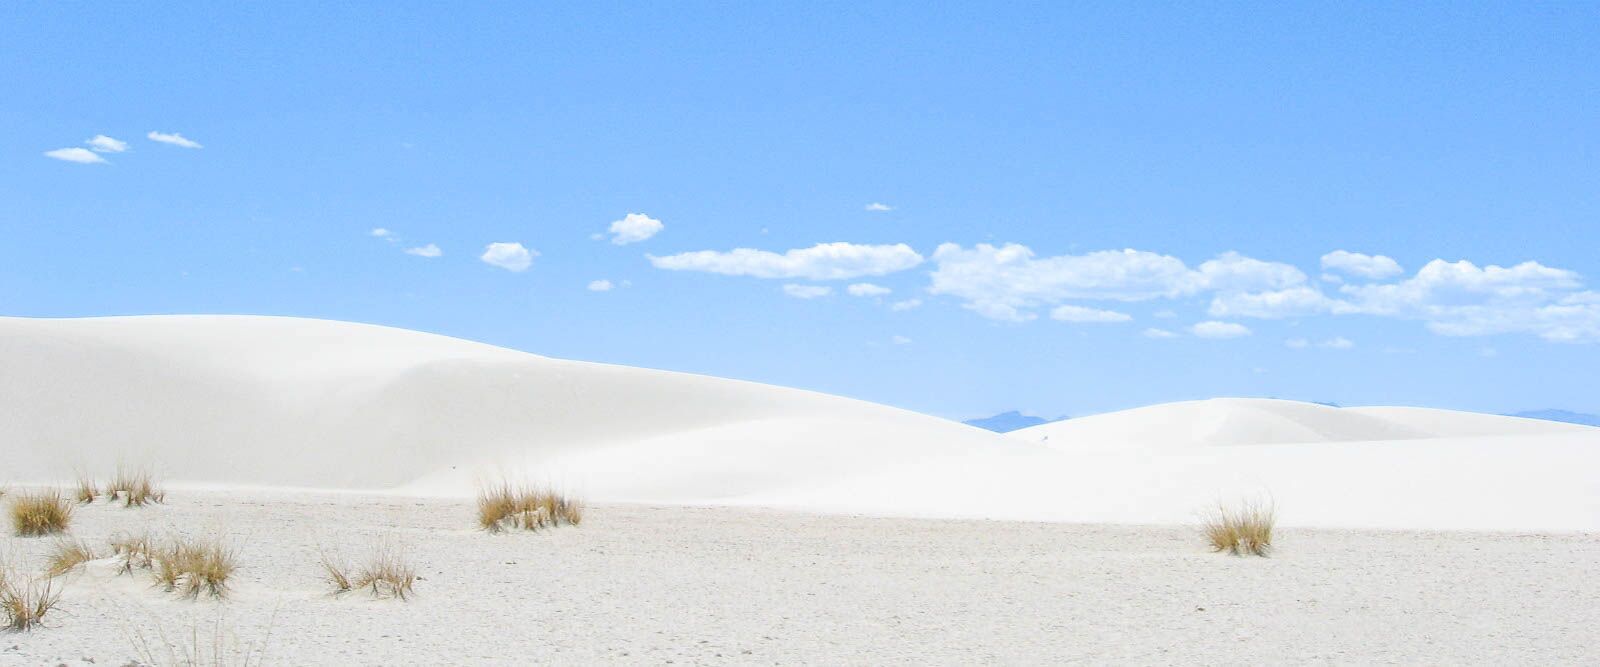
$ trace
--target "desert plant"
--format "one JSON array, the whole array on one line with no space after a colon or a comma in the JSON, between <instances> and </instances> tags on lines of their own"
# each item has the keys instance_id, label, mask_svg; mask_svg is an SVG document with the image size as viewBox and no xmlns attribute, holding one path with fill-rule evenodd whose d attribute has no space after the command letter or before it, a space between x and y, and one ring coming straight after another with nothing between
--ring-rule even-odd
<instances>
[{"instance_id":1,"label":"desert plant","mask_svg":"<svg viewBox=\"0 0 1600 667\"><path fill-rule=\"evenodd\" d=\"M58 490L45 490L20 494L11 501L10 513L15 533L20 536L39 536L59 533L65 531L70 523L74 507Z\"/></svg>"},{"instance_id":2,"label":"desert plant","mask_svg":"<svg viewBox=\"0 0 1600 667\"><path fill-rule=\"evenodd\" d=\"M257 667L266 664L266 649L271 639L272 625L268 625L263 636L257 642L244 642L235 633L223 616L218 616L210 630L203 630L198 620L175 639L169 638L163 626L157 620L153 635L146 635L144 630L133 624L125 626L124 631L138 658L133 664L155 667Z\"/></svg>"},{"instance_id":3,"label":"desert plant","mask_svg":"<svg viewBox=\"0 0 1600 667\"><path fill-rule=\"evenodd\" d=\"M350 572L351 567L347 560L323 550L320 556L320 564L324 573L324 579L334 590L335 595L350 591L354 588Z\"/></svg>"},{"instance_id":4,"label":"desert plant","mask_svg":"<svg viewBox=\"0 0 1600 667\"><path fill-rule=\"evenodd\" d=\"M59 576L68 572L80 565L98 558L91 547L86 543L80 540L59 539L53 546L47 557L47 570L48 576L53 577Z\"/></svg>"},{"instance_id":5,"label":"desert plant","mask_svg":"<svg viewBox=\"0 0 1600 667\"><path fill-rule=\"evenodd\" d=\"M477 519L481 528L494 534L512 527L532 531L563 524L578 525L583 519L583 506L581 501L552 490L515 487L506 482L480 487L477 500Z\"/></svg>"},{"instance_id":6,"label":"desert plant","mask_svg":"<svg viewBox=\"0 0 1600 667\"><path fill-rule=\"evenodd\" d=\"M156 555L152 540L147 532L137 534L119 534L114 536L109 540L113 555L122 557L122 563L121 574L131 574L136 569L153 570L156 560Z\"/></svg>"},{"instance_id":7,"label":"desert plant","mask_svg":"<svg viewBox=\"0 0 1600 667\"><path fill-rule=\"evenodd\" d=\"M197 598L203 593L215 598L225 597L229 590L227 582L238 565L235 551L222 543L220 539L185 539L179 538L156 554L153 571L157 582L168 592L178 592L186 597Z\"/></svg>"},{"instance_id":8,"label":"desert plant","mask_svg":"<svg viewBox=\"0 0 1600 667\"><path fill-rule=\"evenodd\" d=\"M379 597L396 597L404 601L411 594L416 577L415 570L408 561L400 552L390 549L382 549L358 569L353 583L356 588L370 589L373 595Z\"/></svg>"},{"instance_id":9,"label":"desert plant","mask_svg":"<svg viewBox=\"0 0 1600 667\"><path fill-rule=\"evenodd\" d=\"M94 480L87 476L81 475L77 478L75 496L78 502L82 504L87 504L92 503L98 494L98 487Z\"/></svg>"},{"instance_id":10,"label":"desert plant","mask_svg":"<svg viewBox=\"0 0 1600 667\"><path fill-rule=\"evenodd\" d=\"M60 590L55 588L53 579L49 577L39 578L18 576L13 574L8 574L0 578L0 612L5 615L8 627L15 631L28 631L41 623L44 616L56 606L60 598Z\"/></svg>"},{"instance_id":11,"label":"desert plant","mask_svg":"<svg viewBox=\"0 0 1600 667\"><path fill-rule=\"evenodd\" d=\"M122 500L125 507L141 507L147 504L164 502L165 492L157 485L151 472L147 470L132 471L119 467L116 473L106 487L108 501Z\"/></svg>"},{"instance_id":12,"label":"desert plant","mask_svg":"<svg viewBox=\"0 0 1600 667\"><path fill-rule=\"evenodd\" d=\"M1205 519L1202 527L1205 535L1214 551L1221 552L1226 551L1235 555L1247 555L1268 556L1272 548L1272 534L1275 521L1275 507L1270 503L1248 501L1243 503L1236 509L1231 509L1220 503Z\"/></svg>"}]
</instances>

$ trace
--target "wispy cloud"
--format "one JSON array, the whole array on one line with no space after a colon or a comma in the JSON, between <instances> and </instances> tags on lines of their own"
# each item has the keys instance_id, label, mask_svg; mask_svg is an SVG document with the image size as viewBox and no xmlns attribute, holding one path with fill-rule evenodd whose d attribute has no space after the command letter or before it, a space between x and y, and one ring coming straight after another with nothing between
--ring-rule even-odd
<instances>
[{"instance_id":1,"label":"wispy cloud","mask_svg":"<svg viewBox=\"0 0 1600 667\"><path fill-rule=\"evenodd\" d=\"M1322 256L1320 262L1323 269L1335 271L1350 275L1373 279L1383 279L1401 274L1404 270L1394 259L1383 255L1369 255L1341 250L1336 250Z\"/></svg>"},{"instance_id":2,"label":"wispy cloud","mask_svg":"<svg viewBox=\"0 0 1600 667\"><path fill-rule=\"evenodd\" d=\"M435 258L442 255L442 250L435 244L430 243L425 245L416 247L408 248L403 251L407 254L428 258Z\"/></svg>"},{"instance_id":3,"label":"wispy cloud","mask_svg":"<svg viewBox=\"0 0 1600 667\"><path fill-rule=\"evenodd\" d=\"M1179 334L1165 329L1157 328L1147 328L1140 334L1147 338L1162 339L1173 338L1178 337Z\"/></svg>"},{"instance_id":4,"label":"wispy cloud","mask_svg":"<svg viewBox=\"0 0 1600 667\"><path fill-rule=\"evenodd\" d=\"M1191 333L1198 337L1213 339L1224 339L1241 337L1251 335L1251 330L1242 324L1212 320L1198 323L1190 328Z\"/></svg>"},{"instance_id":5,"label":"wispy cloud","mask_svg":"<svg viewBox=\"0 0 1600 667\"><path fill-rule=\"evenodd\" d=\"M1078 323L1113 323L1131 321L1132 317L1126 313L1067 304L1058 306L1050 311L1050 317L1055 320Z\"/></svg>"},{"instance_id":6,"label":"wispy cloud","mask_svg":"<svg viewBox=\"0 0 1600 667\"><path fill-rule=\"evenodd\" d=\"M866 297L875 297L887 295L893 292L890 288L870 283L855 283L848 286L846 290L851 296Z\"/></svg>"},{"instance_id":7,"label":"wispy cloud","mask_svg":"<svg viewBox=\"0 0 1600 667\"><path fill-rule=\"evenodd\" d=\"M891 342L896 345L906 345L913 342L911 338L901 335L895 335L891 337Z\"/></svg>"},{"instance_id":8,"label":"wispy cloud","mask_svg":"<svg viewBox=\"0 0 1600 667\"><path fill-rule=\"evenodd\" d=\"M922 300L918 298L912 298L895 302L890 305L890 310L896 312L908 311L916 308L922 305Z\"/></svg>"},{"instance_id":9,"label":"wispy cloud","mask_svg":"<svg viewBox=\"0 0 1600 667\"><path fill-rule=\"evenodd\" d=\"M379 238L393 238L393 232L386 228L379 227L371 229L368 235Z\"/></svg>"},{"instance_id":10,"label":"wispy cloud","mask_svg":"<svg viewBox=\"0 0 1600 667\"><path fill-rule=\"evenodd\" d=\"M832 288L828 286L792 284L786 284L782 286L782 291L788 296L801 299L812 299L826 296L832 293Z\"/></svg>"},{"instance_id":11,"label":"wispy cloud","mask_svg":"<svg viewBox=\"0 0 1600 667\"><path fill-rule=\"evenodd\" d=\"M879 202L873 202L865 206L864 210L871 212L885 212L893 210L893 207Z\"/></svg>"},{"instance_id":12,"label":"wispy cloud","mask_svg":"<svg viewBox=\"0 0 1600 667\"><path fill-rule=\"evenodd\" d=\"M906 244L882 245L865 245L838 242L818 244L809 248L789 250L782 254L763 250L740 248L724 252L706 250L659 257L648 257L654 267L667 270L696 271L738 276L765 278L797 278L813 280L840 280L866 276L883 275L915 267L923 261L922 257Z\"/></svg>"},{"instance_id":13,"label":"wispy cloud","mask_svg":"<svg viewBox=\"0 0 1600 667\"><path fill-rule=\"evenodd\" d=\"M1285 346L1294 349L1305 349L1313 346L1326 349L1344 350L1353 348L1356 344L1352 341L1343 337L1334 337L1315 343L1305 338L1297 338L1286 339Z\"/></svg>"},{"instance_id":14,"label":"wispy cloud","mask_svg":"<svg viewBox=\"0 0 1600 667\"><path fill-rule=\"evenodd\" d=\"M98 154L88 149L76 147L51 150L43 153L46 157L69 162L84 164L107 164L107 161Z\"/></svg>"},{"instance_id":15,"label":"wispy cloud","mask_svg":"<svg viewBox=\"0 0 1600 667\"><path fill-rule=\"evenodd\" d=\"M611 243L618 245L624 245L649 239L664 229L664 225L661 221L643 214L629 213L623 219L612 222L607 229L611 236Z\"/></svg>"},{"instance_id":16,"label":"wispy cloud","mask_svg":"<svg viewBox=\"0 0 1600 667\"><path fill-rule=\"evenodd\" d=\"M599 279L588 282L587 289L590 291L601 292L613 290L614 286L613 283L607 279Z\"/></svg>"},{"instance_id":17,"label":"wispy cloud","mask_svg":"<svg viewBox=\"0 0 1600 667\"><path fill-rule=\"evenodd\" d=\"M191 149L199 149L204 147L201 144L185 137L178 133L164 133L156 131L151 131L146 135L149 140Z\"/></svg>"},{"instance_id":18,"label":"wispy cloud","mask_svg":"<svg viewBox=\"0 0 1600 667\"><path fill-rule=\"evenodd\" d=\"M93 151L101 153L118 153L125 152L128 148L128 144L124 142L102 134L93 137L85 142Z\"/></svg>"},{"instance_id":19,"label":"wispy cloud","mask_svg":"<svg viewBox=\"0 0 1600 667\"><path fill-rule=\"evenodd\" d=\"M495 242L487 245L484 252L480 257L482 262L513 272L521 272L526 270L531 266L532 260L540 254L536 251L526 248L519 242Z\"/></svg>"}]
</instances>

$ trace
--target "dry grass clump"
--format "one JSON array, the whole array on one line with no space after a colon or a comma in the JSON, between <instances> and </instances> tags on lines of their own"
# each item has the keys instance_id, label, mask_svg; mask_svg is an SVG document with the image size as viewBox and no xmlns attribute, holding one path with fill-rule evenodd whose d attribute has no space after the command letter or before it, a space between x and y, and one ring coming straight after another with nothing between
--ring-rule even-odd
<instances>
[{"instance_id":1,"label":"dry grass clump","mask_svg":"<svg viewBox=\"0 0 1600 667\"><path fill-rule=\"evenodd\" d=\"M271 625L267 627L263 636L256 642L245 642L236 634L223 616L219 616L208 631L203 629L198 621L191 625L186 632L180 631L175 638L169 638L164 627L157 620L152 636L134 624L124 628L124 632L139 659L128 664L153 667L259 667L266 664L266 650L271 638Z\"/></svg>"},{"instance_id":2,"label":"dry grass clump","mask_svg":"<svg viewBox=\"0 0 1600 667\"><path fill-rule=\"evenodd\" d=\"M1272 547L1272 534L1275 521L1275 507L1269 503L1245 502L1237 509L1231 510L1220 503L1214 512L1207 516L1203 524L1203 531L1214 551L1221 552L1226 551L1235 555L1247 555L1268 556Z\"/></svg>"},{"instance_id":3,"label":"dry grass clump","mask_svg":"<svg viewBox=\"0 0 1600 667\"><path fill-rule=\"evenodd\" d=\"M58 604L61 593L54 585L54 579L49 577L39 578L0 572L0 613L4 614L8 628L15 631L28 631L39 625L45 615Z\"/></svg>"},{"instance_id":4,"label":"dry grass clump","mask_svg":"<svg viewBox=\"0 0 1600 667\"><path fill-rule=\"evenodd\" d=\"M57 489L18 494L11 502L10 513L15 533L20 536L39 536L59 533L65 531L70 523L74 507Z\"/></svg>"},{"instance_id":5,"label":"dry grass clump","mask_svg":"<svg viewBox=\"0 0 1600 667\"><path fill-rule=\"evenodd\" d=\"M51 551L47 556L47 573L49 577L56 577L69 572L81 564L97 559L99 557L88 544L80 540L73 540L61 539L54 544Z\"/></svg>"},{"instance_id":6,"label":"dry grass clump","mask_svg":"<svg viewBox=\"0 0 1600 667\"><path fill-rule=\"evenodd\" d=\"M156 483L152 474L148 470L130 471L120 468L106 487L106 493L109 503L122 499L125 507L141 507L147 504L164 502L165 493Z\"/></svg>"},{"instance_id":7,"label":"dry grass clump","mask_svg":"<svg viewBox=\"0 0 1600 667\"><path fill-rule=\"evenodd\" d=\"M147 532L137 534L119 534L112 537L109 541L113 555L123 558L120 574L132 574L135 569L153 570L157 556L153 541Z\"/></svg>"},{"instance_id":8,"label":"dry grass clump","mask_svg":"<svg viewBox=\"0 0 1600 667\"><path fill-rule=\"evenodd\" d=\"M368 560L357 567L342 559L324 552L320 562L325 574L325 580L334 588L335 595L366 588L375 597L390 597L406 600L413 592L414 584L417 579L415 569L400 551L390 548L380 548Z\"/></svg>"},{"instance_id":9,"label":"dry grass clump","mask_svg":"<svg viewBox=\"0 0 1600 667\"><path fill-rule=\"evenodd\" d=\"M225 597L229 591L227 582L238 565L236 552L217 539L180 539L156 553L153 571L157 581L167 592L177 592L187 597L196 598L203 593L215 598Z\"/></svg>"},{"instance_id":10,"label":"dry grass clump","mask_svg":"<svg viewBox=\"0 0 1600 667\"><path fill-rule=\"evenodd\" d=\"M77 478L76 485L75 496L78 502L82 504L87 504L92 503L99 493L97 484L91 477L81 475Z\"/></svg>"},{"instance_id":11,"label":"dry grass clump","mask_svg":"<svg viewBox=\"0 0 1600 667\"><path fill-rule=\"evenodd\" d=\"M532 530L558 526L562 524L580 525L584 510L581 501L552 490L515 487L508 483L503 482L497 485L480 487L477 501L477 515L479 526L490 533L497 533L509 528Z\"/></svg>"}]
</instances>

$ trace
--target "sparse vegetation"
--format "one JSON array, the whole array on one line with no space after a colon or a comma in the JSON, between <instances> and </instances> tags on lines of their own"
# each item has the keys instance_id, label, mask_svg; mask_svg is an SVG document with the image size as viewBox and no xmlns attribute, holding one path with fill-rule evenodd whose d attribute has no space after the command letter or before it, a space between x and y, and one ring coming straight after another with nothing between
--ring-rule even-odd
<instances>
[{"instance_id":1,"label":"sparse vegetation","mask_svg":"<svg viewBox=\"0 0 1600 667\"><path fill-rule=\"evenodd\" d=\"M1276 510L1272 504L1252 501L1243 503L1236 509L1230 509L1221 503L1204 521L1203 530L1214 551L1221 552L1225 551L1237 555L1269 556L1272 548L1272 536Z\"/></svg>"},{"instance_id":2,"label":"sparse vegetation","mask_svg":"<svg viewBox=\"0 0 1600 667\"><path fill-rule=\"evenodd\" d=\"M60 539L55 543L47 557L47 575L53 578L69 572L81 564L94 560L98 557L88 544L80 540Z\"/></svg>"},{"instance_id":3,"label":"sparse vegetation","mask_svg":"<svg viewBox=\"0 0 1600 667\"><path fill-rule=\"evenodd\" d=\"M58 490L45 490L18 494L11 502L10 513L15 533L20 536L40 536L60 533L66 530L70 523L74 507Z\"/></svg>"},{"instance_id":4,"label":"sparse vegetation","mask_svg":"<svg viewBox=\"0 0 1600 667\"><path fill-rule=\"evenodd\" d=\"M354 567L347 561L337 556L323 552L320 563L325 573L325 579L333 588L336 595L360 589L369 589L374 597L392 597L405 600L412 594L416 576L415 569L400 551L391 547L383 547L376 550L370 558L358 567Z\"/></svg>"},{"instance_id":5,"label":"sparse vegetation","mask_svg":"<svg viewBox=\"0 0 1600 667\"><path fill-rule=\"evenodd\" d=\"M269 624L259 642L242 642L222 616L218 616L210 630L202 630L201 625L197 622L175 640L169 638L159 622L155 625L153 638L137 626L126 627L125 632L138 658L135 664L152 667L258 667L265 664L266 648L270 641L272 628Z\"/></svg>"},{"instance_id":6,"label":"sparse vegetation","mask_svg":"<svg viewBox=\"0 0 1600 667\"><path fill-rule=\"evenodd\" d=\"M147 532L137 534L119 534L109 539L113 555L123 558L120 574L132 574L135 569L154 570L156 555L152 540Z\"/></svg>"},{"instance_id":7,"label":"sparse vegetation","mask_svg":"<svg viewBox=\"0 0 1600 667\"><path fill-rule=\"evenodd\" d=\"M93 479L85 475L81 475L77 478L75 496L78 502L82 504L88 504L92 503L99 493L97 484Z\"/></svg>"},{"instance_id":8,"label":"sparse vegetation","mask_svg":"<svg viewBox=\"0 0 1600 667\"><path fill-rule=\"evenodd\" d=\"M481 487L477 498L478 522L481 528L494 534L507 529L537 530L563 524L580 525L584 510L581 502L553 490L514 487L509 482L502 482L496 485Z\"/></svg>"},{"instance_id":9,"label":"sparse vegetation","mask_svg":"<svg viewBox=\"0 0 1600 667\"><path fill-rule=\"evenodd\" d=\"M157 485L151 472L147 470L131 471L119 467L115 475L105 488L108 502L123 501L125 507L141 507L147 504L164 502L165 492Z\"/></svg>"},{"instance_id":10,"label":"sparse vegetation","mask_svg":"<svg viewBox=\"0 0 1600 667\"><path fill-rule=\"evenodd\" d=\"M40 578L19 576L11 573L0 575L0 613L4 613L8 627L15 631L28 631L39 625L46 614L56 606L60 597L60 590L55 587L54 580L49 577Z\"/></svg>"},{"instance_id":11,"label":"sparse vegetation","mask_svg":"<svg viewBox=\"0 0 1600 667\"><path fill-rule=\"evenodd\" d=\"M227 583L237 565L236 552L217 539L202 540L196 539L176 539L172 544L156 553L153 571L157 582L168 592L177 592L187 597L196 598L203 594L216 598L225 597L229 590Z\"/></svg>"}]
</instances>

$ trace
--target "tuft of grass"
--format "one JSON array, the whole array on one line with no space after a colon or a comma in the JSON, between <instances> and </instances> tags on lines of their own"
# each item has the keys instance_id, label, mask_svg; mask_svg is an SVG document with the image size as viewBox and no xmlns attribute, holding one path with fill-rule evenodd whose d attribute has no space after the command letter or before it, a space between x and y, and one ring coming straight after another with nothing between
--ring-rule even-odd
<instances>
[{"instance_id":1,"label":"tuft of grass","mask_svg":"<svg viewBox=\"0 0 1600 667\"><path fill-rule=\"evenodd\" d=\"M186 597L198 598L202 593L214 598L225 598L229 590L227 582L237 567L237 553L218 539L179 539L157 553L153 570L156 582L169 592L177 592Z\"/></svg>"},{"instance_id":2,"label":"tuft of grass","mask_svg":"<svg viewBox=\"0 0 1600 667\"><path fill-rule=\"evenodd\" d=\"M477 518L479 527L491 533L498 533L511 528L533 531L562 524L579 525L583 518L584 507L581 501L552 490L515 487L506 482L480 487L477 499Z\"/></svg>"},{"instance_id":3,"label":"tuft of grass","mask_svg":"<svg viewBox=\"0 0 1600 667\"><path fill-rule=\"evenodd\" d=\"M44 617L58 604L61 592L54 585L54 580L49 577L39 578L7 575L0 579L0 613L4 614L9 628L14 631L28 631L40 625Z\"/></svg>"},{"instance_id":4,"label":"tuft of grass","mask_svg":"<svg viewBox=\"0 0 1600 667\"><path fill-rule=\"evenodd\" d=\"M245 643L233 630L223 616L218 616L209 630L203 630L198 621L174 638L168 636L164 627L157 620L153 635L147 635L143 629L133 625L125 626L124 633L139 659L131 663L153 667L259 667L266 664L266 650L271 640L272 626L270 622L259 641Z\"/></svg>"},{"instance_id":5,"label":"tuft of grass","mask_svg":"<svg viewBox=\"0 0 1600 667\"><path fill-rule=\"evenodd\" d=\"M120 574L132 574L135 569L153 570L156 562L156 551L152 540L147 532L137 534L119 534L112 537L109 541L113 555L123 558Z\"/></svg>"},{"instance_id":6,"label":"tuft of grass","mask_svg":"<svg viewBox=\"0 0 1600 667\"><path fill-rule=\"evenodd\" d=\"M353 590L354 586L351 574L351 567L347 560L323 550L319 562L323 570L325 581L333 588L336 595Z\"/></svg>"},{"instance_id":7,"label":"tuft of grass","mask_svg":"<svg viewBox=\"0 0 1600 667\"><path fill-rule=\"evenodd\" d=\"M1202 526L1203 531L1214 551L1242 555L1268 556L1272 548L1272 535L1275 522L1275 508L1272 504L1251 501L1242 503L1237 509L1231 509L1220 503L1215 510L1206 517Z\"/></svg>"},{"instance_id":8,"label":"tuft of grass","mask_svg":"<svg viewBox=\"0 0 1600 667\"><path fill-rule=\"evenodd\" d=\"M66 530L70 523L74 507L57 489L18 494L11 502L10 513L15 533L20 536L40 536L60 533Z\"/></svg>"},{"instance_id":9,"label":"tuft of grass","mask_svg":"<svg viewBox=\"0 0 1600 667\"><path fill-rule=\"evenodd\" d=\"M77 501L82 504L88 504L92 503L99 493L98 487L95 481L91 478L81 474L77 479L76 484L75 496Z\"/></svg>"},{"instance_id":10,"label":"tuft of grass","mask_svg":"<svg viewBox=\"0 0 1600 667\"><path fill-rule=\"evenodd\" d=\"M165 492L157 485L151 472L147 470L130 471L119 467L115 475L105 488L109 503L121 499L124 503L124 507L140 507L150 504L164 502Z\"/></svg>"},{"instance_id":11,"label":"tuft of grass","mask_svg":"<svg viewBox=\"0 0 1600 667\"><path fill-rule=\"evenodd\" d=\"M391 597L406 600L414 593L414 584L417 579L415 569L401 551L388 547L378 548L365 562L356 567L343 558L323 552L320 562L325 574L324 580L334 589L333 594L337 595L360 589L369 590L375 598Z\"/></svg>"},{"instance_id":12,"label":"tuft of grass","mask_svg":"<svg viewBox=\"0 0 1600 667\"><path fill-rule=\"evenodd\" d=\"M49 577L56 577L67 573L83 563L97 559L99 557L88 544L80 540L59 539L53 546L47 557L47 573Z\"/></svg>"}]
</instances>

